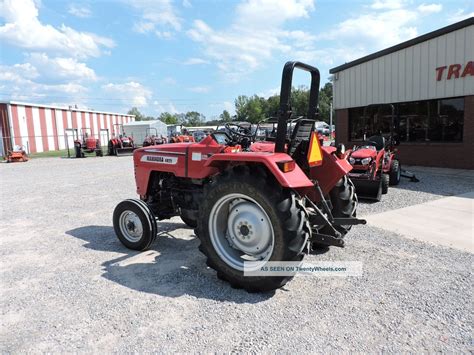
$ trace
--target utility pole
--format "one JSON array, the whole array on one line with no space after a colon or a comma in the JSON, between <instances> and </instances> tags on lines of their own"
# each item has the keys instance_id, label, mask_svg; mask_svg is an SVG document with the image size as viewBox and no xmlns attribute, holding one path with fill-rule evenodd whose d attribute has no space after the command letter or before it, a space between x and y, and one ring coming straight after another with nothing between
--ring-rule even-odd
<instances>
[{"instance_id":1,"label":"utility pole","mask_svg":"<svg viewBox=\"0 0 474 355\"><path fill-rule=\"evenodd\" d=\"M332 134L333 132L333 105L331 101L330 106L330 124L329 122L330 128L330 137L332 140L333 134Z\"/></svg>"}]
</instances>

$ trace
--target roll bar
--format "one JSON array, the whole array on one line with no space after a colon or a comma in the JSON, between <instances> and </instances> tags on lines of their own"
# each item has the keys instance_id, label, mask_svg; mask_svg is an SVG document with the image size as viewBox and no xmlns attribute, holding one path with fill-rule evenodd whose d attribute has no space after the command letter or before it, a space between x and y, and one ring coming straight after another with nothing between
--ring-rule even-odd
<instances>
[{"instance_id":1,"label":"roll bar","mask_svg":"<svg viewBox=\"0 0 474 355\"><path fill-rule=\"evenodd\" d=\"M287 131L287 122L290 117L292 112L290 103L292 84L292 80L294 69L297 68L309 72L311 76L310 96L307 117L309 119L316 120L319 91L320 79L320 74L318 69L302 62L291 61L286 63L283 69L280 96L280 105L278 115L278 125L275 146L275 152L285 152L285 147Z\"/></svg>"}]
</instances>

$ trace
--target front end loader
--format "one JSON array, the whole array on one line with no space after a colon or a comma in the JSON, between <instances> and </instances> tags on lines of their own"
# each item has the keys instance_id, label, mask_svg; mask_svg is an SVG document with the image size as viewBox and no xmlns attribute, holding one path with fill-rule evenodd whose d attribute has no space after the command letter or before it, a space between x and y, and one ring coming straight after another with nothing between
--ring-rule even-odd
<instances>
[{"instance_id":1,"label":"front end loader","mask_svg":"<svg viewBox=\"0 0 474 355\"><path fill-rule=\"evenodd\" d=\"M234 287L253 292L274 290L286 284L293 276L248 276L245 272L248 261L262 267L269 262L300 262L310 246L344 246L344 238L353 225L366 223L356 218L357 198L354 187L347 175L351 168L344 154L344 147L321 147L315 129L320 78L319 70L302 62L287 62L283 70L277 132L269 142L253 142L254 134L241 131L231 126L225 131L216 131L197 143L168 144L141 148L134 152L135 178L139 199L129 199L119 203L113 213L114 230L119 240L127 247L134 250L144 250L150 247L159 230L158 221L179 215L194 230L201 243L199 249L206 257L208 266L215 269L219 278L228 282ZM292 117L290 102L293 72L296 67L311 74L310 98L307 116L299 119L288 130L288 124Z\"/></svg>"}]
</instances>

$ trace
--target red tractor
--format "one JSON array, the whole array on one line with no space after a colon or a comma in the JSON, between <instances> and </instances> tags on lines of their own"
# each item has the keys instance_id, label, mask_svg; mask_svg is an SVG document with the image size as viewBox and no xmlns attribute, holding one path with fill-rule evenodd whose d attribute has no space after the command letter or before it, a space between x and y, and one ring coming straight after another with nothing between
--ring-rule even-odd
<instances>
[{"instance_id":1,"label":"red tractor","mask_svg":"<svg viewBox=\"0 0 474 355\"><path fill-rule=\"evenodd\" d=\"M114 124L118 127L116 130L117 134L110 139L108 145L108 155L113 155L117 156L124 155L130 155L136 148L133 138L126 135L122 124Z\"/></svg>"},{"instance_id":2,"label":"red tractor","mask_svg":"<svg viewBox=\"0 0 474 355\"><path fill-rule=\"evenodd\" d=\"M166 142L166 138L161 135L159 136L156 128L147 128L146 132L146 136L143 143L143 147L155 145L165 144ZM152 133L154 130L154 134Z\"/></svg>"},{"instance_id":3,"label":"red tractor","mask_svg":"<svg viewBox=\"0 0 474 355\"><path fill-rule=\"evenodd\" d=\"M7 157L7 163L20 162L27 162L29 159L24 146L22 145L15 145L12 150L8 150Z\"/></svg>"},{"instance_id":4,"label":"red tractor","mask_svg":"<svg viewBox=\"0 0 474 355\"><path fill-rule=\"evenodd\" d=\"M91 136L90 128L81 128L81 139L77 138L74 142L75 158L84 158L86 153L95 153L96 157L97 156L103 157L103 153L102 148L100 144L100 140L95 138Z\"/></svg>"},{"instance_id":5,"label":"red tractor","mask_svg":"<svg viewBox=\"0 0 474 355\"><path fill-rule=\"evenodd\" d=\"M316 68L299 62L287 62L283 69L278 126L274 142L256 142L244 149L241 144L253 139L254 133L245 133L234 128L214 132L198 143L168 144L138 149L134 153L135 177L139 199L124 200L117 205L113 214L114 230L119 240L127 247L134 250L144 250L150 247L158 232L157 221L179 215L187 225L193 228L201 243L199 249L207 257L207 265L216 270L219 278L228 281L232 286L252 292L275 290L285 284L294 276L249 276L246 272L250 263L251 270L258 270L268 262L301 262L308 246L344 246L344 237L353 224L365 224L364 220L356 219L357 198L354 187L347 175L351 168L344 155L344 147L320 147L314 127L317 111L320 74ZM287 124L291 117L290 97L293 73L295 67L311 73L311 84L308 116L298 120L289 135Z\"/></svg>"},{"instance_id":6,"label":"red tractor","mask_svg":"<svg viewBox=\"0 0 474 355\"><path fill-rule=\"evenodd\" d=\"M370 108L377 107L390 106L391 110L390 121L390 135L387 140L382 134L374 135L365 140L351 150L346 152L349 163L353 166L353 170L348 174L355 186L359 197L380 201L382 194L386 194L390 185L398 185L402 176L402 172L399 160L395 156L396 151L395 147L398 143L395 139L393 134L395 113L393 104L386 105L369 105L364 110L363 117L368 117L367 113Z\"/></svg>"},{"instance_id":7,"label":"red tractor","mask_svg":"<svg viewBox=\"0 0 474 355\"><path fill-rule=\"evenodd\" d=\"M186 143L195 142L193 135L188 134L187 130L183 131L183 134L177 134L177 133L171 136L170 141L170 143Z\"/></svg>"}]
</instances>

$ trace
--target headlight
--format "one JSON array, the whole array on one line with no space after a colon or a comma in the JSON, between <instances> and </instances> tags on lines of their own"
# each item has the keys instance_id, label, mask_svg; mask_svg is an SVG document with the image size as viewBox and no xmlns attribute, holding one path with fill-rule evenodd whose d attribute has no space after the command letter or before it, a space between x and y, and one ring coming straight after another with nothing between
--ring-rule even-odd
<instances>
[{"instance_id":1,"label":"headlight","mask_svg":"<svg viewBox=\"0 0 474 355\"><path fill-rule=\"evenodd\" d=\"M356 164L355 163L355 159L351 157L349 157L349 163L352 165Z\"/></svg>"},{"instance_id":2,"label":"headlight","mask_svg":"<svg viewBox=\"0 0 474 355\"><path fill-rule=\"evenodd\" d=\"M372 158L368 157L370 158L365 158L361 160L362 165L367 165L371 162Z\"/></svg>"}]
</instances>

